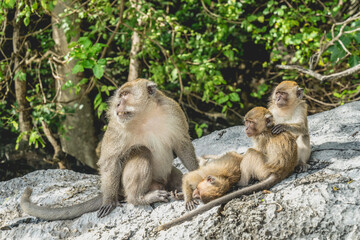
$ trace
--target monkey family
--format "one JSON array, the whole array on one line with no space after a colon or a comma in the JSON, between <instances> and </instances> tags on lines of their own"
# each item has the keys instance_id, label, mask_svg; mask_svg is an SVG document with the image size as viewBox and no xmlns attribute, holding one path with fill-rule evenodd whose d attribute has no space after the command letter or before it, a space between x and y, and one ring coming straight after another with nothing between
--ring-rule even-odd
<instances>
[{"instance_id":1,"label":"monkey family","mask_svg":"<svg viewBox=\"0 0 360 240\"><path fill-rule=\"evenodd\" d=\"M118 89L109 101L109 109L107 113L109 124L102 141L100 157L98 162L101 181L101 194L83 203L67 207L56 208L39 206L30 201L32 189L27 187L20 201L21 208L28 214L47 220L73 219L85 213L98 210L98 217L106 216L123 200L136 205L144 205L156 202L168 202L169 191L183 191L186 209L191 211L181 217L158 227L157 230L163 230L187 220L218 205L223 204L236 197L269 188L290 175L296 167L301 171L306 171L311 151L307 120L307 106L303 99L303 91L295 82L285 81L279 84L272 93L268 108L258 107L252 109L245 116L245 131L247 136L252 138L254 145L243 155L233 152L226 153L222 156L205 156L197 160L188 132L188 126L185 115L178 104L158 90L153 82L145 79L139 79L126 83ZM190 172L183 176L180 170L173 166L173 151ZM231 188L236 185L242 188L228 194ZM260 180L258 183L248 186L250 179ZM200 200L206 204L195 209Z\"/></svg>"}]
</instances>

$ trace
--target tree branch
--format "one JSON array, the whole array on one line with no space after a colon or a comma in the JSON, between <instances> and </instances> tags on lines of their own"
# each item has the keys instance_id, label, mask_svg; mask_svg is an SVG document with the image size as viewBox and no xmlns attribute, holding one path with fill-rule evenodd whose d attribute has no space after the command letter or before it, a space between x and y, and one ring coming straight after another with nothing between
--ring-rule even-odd
<instances>
[{"instance_id":1,"label":"tree branch","mask_svg":"<svg viewBox=\"0 0 360 240\"><path fill-rule=\"evenodd\" d=\"M328 75L322 75L312 70L306 69L298 65L277 65L276 67L281 69L290 70L295 70L302 73L309 75L321 81L321 82L326 81L339 79L344 77L349 76L353 74L359 73L360 69L360 64L357 65L344 71Z\"/></svg>"}]
</instances>

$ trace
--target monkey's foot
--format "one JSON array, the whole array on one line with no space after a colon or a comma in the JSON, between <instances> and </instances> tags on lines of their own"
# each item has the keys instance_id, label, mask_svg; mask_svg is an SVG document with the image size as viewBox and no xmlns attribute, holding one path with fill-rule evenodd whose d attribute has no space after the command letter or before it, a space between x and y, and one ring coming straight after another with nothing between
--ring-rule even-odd
<instances>
[{"instance_id":1,"label":"monkey's foot","mask_svg":"<svg viewBox=\"0 0 360 240\"><path fill-rule=\"evenodd\" d=\"M278 124L274 126L271 131L273 134L280 134L280 133L285 131L286 130L283 124Z\"/></svg>"},{"instance_id":2,"label":"monkey's foot","mask_svg":"<svg viewBox=\"0 0 360 240\"><path fill-rule=\"evenodd\" d=\"M106 216L117 206L113 204L106 204L108 205L103 205L99 210L97 214L98 218L101 218Z\"/></svg>"},{"instance_id":3,"label":"monkey's foot","mask_svg":"<svg viewBox=\"0 0 360 240\"><path fill-rule=\"evenodd\" d=\"M178 192L176 189L175 191L171 191L170 193L170 197L175 200L184 200L184 196L183 192Z\"/></svg>"},{"instance_id":4,"label":"monkey's foot","mask_svg":"<svg viewBox=\"0 0 360 240\"><path fill-rule=\"evenodd\" d=\"M199 201L194 199L192 200L191 200L187 202L186 202L185 206L186 210L190 211L196 208L196 205L199 205Z\"/></svg>"},{"instance_id":5,"label":"monkey's foot","mask_svg":"<svg viewBox=\"0 0 360 240\"><path fill-rule=\"evenodd\" d=\"M146 202L148 202L148 204L158 202L168 202L169 200L169 192L162 190L156 190L151 192L150 192L145 195Z\"/></svg>"},{"instance_id":6,"label":"monkey's foot","mask_svg":"<svg viewBox=\"0 0 360 240\"><path fill-rule=\"evenodd\" d=\"M296 168L296 172L304 172L308 171L308 170L310 166L311 165L304 163L306 164L299 164Z\"/></svg>"}]
</instances>

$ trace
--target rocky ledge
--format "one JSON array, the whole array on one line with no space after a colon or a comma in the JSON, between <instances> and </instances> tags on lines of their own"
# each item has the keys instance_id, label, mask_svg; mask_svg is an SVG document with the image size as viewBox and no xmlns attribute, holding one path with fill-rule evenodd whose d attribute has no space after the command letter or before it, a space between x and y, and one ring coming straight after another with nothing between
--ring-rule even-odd
<instances>
[{"instance_id":1,"label":"rocky ledge","mask_svg":"<svg viewBox=\"0 0 360 240\"><path fill-rule=\"evenodd\" d=\"M153 231L155 227L179 216L186 212L183 201L179 201L136 207L130 204L123 204L115 209L109 216L98 219L95 212L86 214L74 220L56 221L43 221L23 213L19 205L20 197L27 185L33 187L32 201L42 205L68 206L87 200L99 192L99 177L65 170L50 170L33 172L22 177L0 183L0 239L168 239L360 239L360 102L353 102L329 111L314 115L309 117L309 123L312 151L309 171L305 173L295 173L269 190L233 200L227 204L220 215L216 207L190 221L158 233ZM219 154L232 150L242 153L252 144L245 134L243 126L236 126L219 131L194 141L197 154ZM185 172L184 166L176 159L175 164Z\"/></svg>"}]
</instances>

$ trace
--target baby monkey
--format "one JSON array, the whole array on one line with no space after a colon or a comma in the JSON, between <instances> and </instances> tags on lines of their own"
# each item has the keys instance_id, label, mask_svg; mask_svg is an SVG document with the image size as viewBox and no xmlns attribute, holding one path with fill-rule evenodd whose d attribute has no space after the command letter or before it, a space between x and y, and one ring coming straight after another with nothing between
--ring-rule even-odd
<instances>
[{"instance_id":1,"label":"baby monkey","mask_svg":"<svg viewBox=\"0 0 360 240\"><path fill-rule=\"evenodd\" d=\"M218 156L209 155L199 159L200 164L200 168L183 175L182 186L183 192L184 194L185 206L187 210L193 210L198 203L197 199L200 199L203 203L207 203L226 194L230 189L233 186L240 180L240 166L243 156L235 152L229 152L224 155ZM207 161L205 162L203 158L209 158L213 160Z\"/></svg>"},{"instance_id":2,"label":"baby monkey","mask_svg":"<svg viewBox=\"0 0 360 240\"><path fill-rule=\"evenodd\" d=\"M297 144L294 136L288 132L282 132L277 135L272 134L271 131L274 126L273 114L267 109L262 107L256 107L249 111L245 116L246 136L253 138L254 146L245 153L240 164L240 185L247 186L251 178L261 181L260 182L243 188L211 201L204 205L188 213L183 216L163 225L160 226L155 230L160 231L189 220L195 216L204 212L218 205L226 203L234 198L244 195L270 188L287 177L293 172L297 162Z\"/></svg>"}]
</instances>

